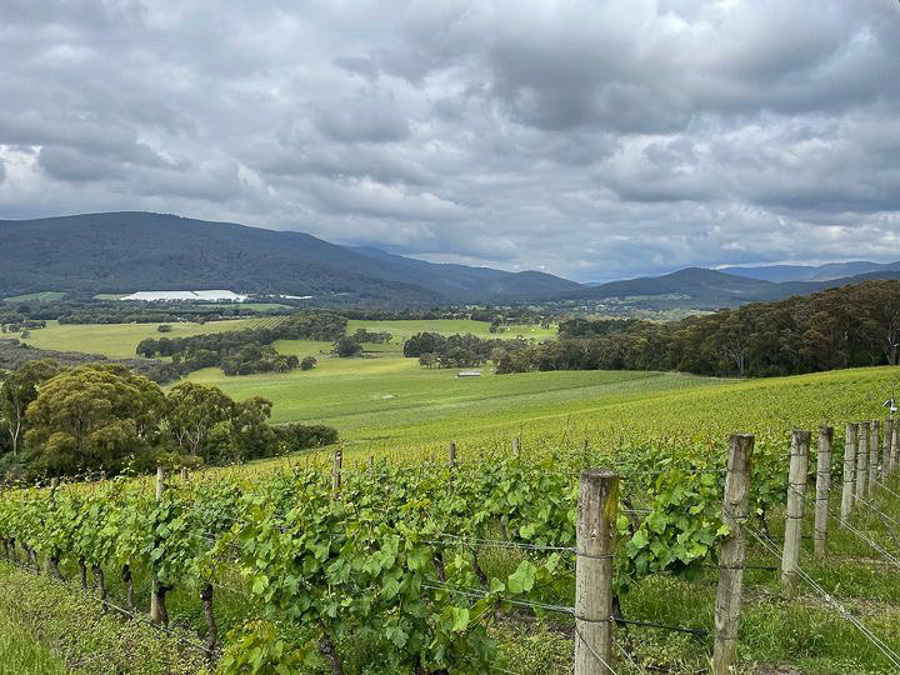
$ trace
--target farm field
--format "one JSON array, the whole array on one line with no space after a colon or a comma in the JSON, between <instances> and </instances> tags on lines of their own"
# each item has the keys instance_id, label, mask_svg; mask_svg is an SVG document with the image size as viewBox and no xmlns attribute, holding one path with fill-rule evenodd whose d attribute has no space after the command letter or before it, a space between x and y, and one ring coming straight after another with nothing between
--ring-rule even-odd
<instances>
[{"instance_id":1,"label":"farm field","mask_svg":"<svg viewBox=\"0 0 900 675\"><path fill-rule=\"evenodd\" d=\"M447 335L456 333L471 334L486 338L512 339L517 337L540 340L554 338L558 335L556 325L545 329L538 325L514 325L504 326L502 332L490 334L490 324L482 321L448 319L444 320L413 320L379 321L353 320L348 323L347 333L351 334L362 327L373 332L388 331L395 337L392 342L401 346L406 339L419 332L434 332Z\"/></svg>"},{"instance_id":2,"label":"farm field","mask_svg":"<svg viewBox=\"0 0 900 675\"><path fill-rule=\"evenodd\" d=\"M164 334L157 332L157 323L139 324L60 324L55 321L48 322L47 328L31 330L26 343L38 348L65 351L74 351L104 355L113 358L138 358L135 352L136 345L145 338L182 337L241 329L249 326L258 319L238 319L203 323L172 323L172 331Z\"/></svg>"},{"instance_id":3,"label":"farm field","mask_svg":"<svg viewBox=\"0 0 900 675\"><path fill-rule=\"evenodd\" d=\"M51 320L45 329L32 330L26 342L38 348L101 354L113 358L136 358L135 348L143 338L184 337L257 327L279 321L279 317L261 317L194 323L172 323L172 331L165 334L158 333L156 323L140 324L63 324ZM489 337L489 323L464 320L445 320L441 321L391 321L385 322L351 321L348 326L348 334L364 327L371 331L389 331L395 336L390 345L366 345L370 350L399 353L406 338L420 331L433 331L445 334L468 333ZM495 337L507 339L520 335L542 339L554 337L556 328L542 329L538 326L515 326ZM281 341L275 346L286 355L308 349L306 344L292 345L290 341ZM330 350L330 343L321 343L316 350ZM260 311L279 305L256 305Z\"/></svg>"},{"instance_id":4,"label":"farm field","mask_svg":"<svg viewBox=\"0 0 900 675\"><path fill-rule=\"evenodd\" d=\"M424 368L399 353L405 331L418 332L422 325L356 322L349 329L388 330L396 336L390 345L372 346L365 358L332 358L328 342L278 341L279 352L318 358L315 370L227 377L217 368L191 373L189 380L216 385L238 400L261 395L274 401L273 422L324 423L338 428L344 443L344 491L354 499L333 499L329 470L333 448L297 457L198 472L186 483L171 477L168 508L154 511L152 478L109 483L64 492L57 510L37 493L21 492L22 501L0 505L0 536L17 540L45 559L59 546L63 574L76 586L79 554L103 568L112 599L123 602L122 564L133 565L137 606L149 607L151 567L144 558L147 532L168 532L157 549L170 591L168 602L173 619L200 638L208 632L197 591L212 583L224 657L221 673L237 673L258 639L260 649L284 650L284 659L301 658L309 630L344 635L335 643L348 675L413 671L380 661L382 653L409 664L408 635L455 641L453 673L487 672L465 662L474 658L518 674L563 675L570 672L575 639L570 615L505 609L501 597L567 610L575 605L574 514L579 469L587 465L614 468L622 477L618 544L615 551L616 581L624 617L702 632L704 638L639 626L615 629L623 651L637 658L638 668L617 656L616 673L696 673L707 668L718 575L715 552L724 535L720 525L725 439L736 430L757 434L752 497L767 516L766 536L781 542L790 429L835 424L835 458L842 457L844 422L884 417L882 404L900 385L900 370L888 366L756 380L727 380L674 373L625 371L562 371L496 375L486 366L479 378L457 379L455 370ZM750 540L740 644L743 672L776 672L789 666L807 674L886 673L887 661L815 591L805 587L796 602L779 602L778 557ZM812 562L811 541L804 542L804 568L885 640L900 641L900 584L870 559L878 553L848 531L834 529L827 559ZM78 328L109 332L101 348L122 354L136 340L160 335L150 326L53 326L47 332ZM427 596L428 621L411 611L397 633L397 592L413 602ZM861 504L855 518L862 532L889 546L887 531ZM296 618L282 613L308 600L317 618L298 621L299 633L286 629ZM70 549L69 528L83 528L93 536L85 549ZM900 519L900 504L877 494L884 518ZM456 441L460 465L447 467L447 444ZM478 656L482 638L496 640L496 654ZM329 673L321 658L303 672ZM96 520L69 521L71 514L93 512ZM520 436L522 458L513 458L511 440ZM326 609L331 601L341 603L334 624ZM839 486L840 460L833 460L833 486ZM342 577L345 562L353 560L353 579ZM441 569L431 569L435 550L444 557ZM402 528L385 527L385 512ZM457 332L458 325L443 324L441 332ZM474 548L452 537L471 536ZM831 508L839 508L840 495L834 491ZM407 548L401 553L394 548L403 537ZM763 528L754 518L747 532ZM444 656L428 652L435 665Z\"/></svg>"},{"instance_id":5,"label":"farm field","mask_svg":"<svg viewBox=\"0 0 900 675\"><path fill-rule=\"evenodd\" d=\"M483 368L481 378L456 378L456 370L422 368L417 360L392 356L357 359L340 359L317 354L318 343L307 343L307 348L297 348L297 355L316 355L320 363L314 371L227 377L217 369L210 368L191 374L189 380L217 386L236 399L264 396L274 401L273 422L303 421L328 424L337 427L345 438L363 441L398 440L427 427L434 436L489 430L500 425L527 424L530 419L563 416L598 409L603 406L677 390L719 384L719 380L679 374L613 371L580 371L494 375L489 368Z\"/></svg>"}]
</instances>

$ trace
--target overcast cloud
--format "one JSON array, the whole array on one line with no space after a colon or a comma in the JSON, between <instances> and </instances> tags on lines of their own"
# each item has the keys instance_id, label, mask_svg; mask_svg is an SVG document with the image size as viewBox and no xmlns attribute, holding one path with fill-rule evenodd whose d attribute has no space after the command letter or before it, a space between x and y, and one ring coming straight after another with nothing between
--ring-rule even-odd
<instances>
[{"instance_id":1,"label":"overcast cloud","mask_svg":"<svg viewBox=\"0 0 900 675\"><path fill-rule=\"evenodd\" d=\"M795 260L900 259L900 3L890 0L691 0L396 2L254 0L211 3L199 0L0 0L0 218L23 218L94 211L149 210L307 232L338 243L366 244L425 259L490 265L506 269L542 269L582 281L671 271L682 266Z\"/></svg>"}]
</instances>

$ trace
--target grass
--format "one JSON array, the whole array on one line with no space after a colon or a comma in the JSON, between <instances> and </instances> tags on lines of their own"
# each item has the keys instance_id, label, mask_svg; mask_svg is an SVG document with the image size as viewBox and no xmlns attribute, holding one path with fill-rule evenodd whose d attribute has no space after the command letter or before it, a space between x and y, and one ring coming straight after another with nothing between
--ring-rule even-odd
<instances>
[{"instance_id":1,"label":"grass","mask_svg":"<svg viewBox=\"0 0 900 675\"><path fill-rule=\"evenodd\" d=\"M301 421L331 424L340 429L345 438L364 441L399 439L409 435L410 430L428 426L436 437L459 434L464 430L489 429L500 423L526 423L533 418L563 416L657 393L709 385L719 381L685 375L644 372L580 371L494 375L489 368L483 368L481 378L457 379L455 370L422 368L416 360L392 356L355 359L340 359L320 354L321 342L278 348L300 356L315 355L320 364L314 371L227 377L217 369L208 369L192 374L190 380L218 386L237 399L260 395L275 401L273 422Z\"/></svg>"},{"instance_id":2,"label":"grass","mask_svg":"<svg viewBox=\"0 0 900 675\"><path fill-rule=\"evenodd\" d=\"M17 617L11 612L4 608L0 608L0 675L60 675L70 672L65 666L64 662L41 643L33 639L20 624Z\"/></svg>"},{"instance_id":3,"label":"grass","mask_svg":"<svg viewBox=\"0 0 900 675\"><path fill-rule=\"evenodd\" d=\"M113 358L138 358L135 352L136 346L142 339L166 337L173 338L235 330L248 326L255 319L238 319L201 323L171 323L172 331L167 333L158 333L156 323L142 324L60 324L55 321L48 322L47 328L30 330L30 337L24 342L35 347L45 349L101 354Z\"/></svg>"},{"instance_id":4,"label":"grass","mask_svg":"<svg viewBox=\"0 0 900 675\"><path fill-rule=\"evenodd\" d=\"M257 327L278 322L282 317L262 317L257 319L238 319L197 323L172 323L172 331L164 334L156 332L157 324L61 324L51 320L46 328L32 330L27 343L39 348L100 354L113 358L125 358L136 357L135 348L143 338L181 337ZM437 321L351 322L347 332L353 332L359 328L391 332L395 337L390 345L370 345L371 350L398 355L406 338L415 333L427 330L439 331L445 334L470 333L486 336L490 335L488 323L462 320ZM304 341L281 341L275 345L285 353L309 353L308 349L330 351L330 343L309 344ZM556 330L524 326L496 335L502 338L513 338L520 334L538 338L550 337ZM286 306L273 303L252 303L239 306L257 311ZM533 329L532 333L524 332Z\"/></svg>"},{"instance_id":5,"label":"grass","mask_svg":"<svg viewBox=\"0 0 900 675\"><path fill-rule=\"evenodd\" d=\"M46 291L7 297L3 300L8 303L27 302L51 302L63 299L68 294L64 292Z\"/></svg>"},{"instance_id":6,"label":"grass","mask_svg":"<svg viewBox=\"0 0 900 675\"><path fill-rule=\"evenodd\" d=\"M504 339L510 339L518 337L540 340L557 337L557 327L543 328L538 325L512 325L503 327L503 332L494 334L490 333L490 324L482 321L445 319L443 320L413 320L379 321L353 320L349 322L347 333L351 334L361 327L373 332L388 331L394 336L393 343L401 345L409 337L420 332L435 332L447 335L457 333Z\"/></svg>"}]
</instances>

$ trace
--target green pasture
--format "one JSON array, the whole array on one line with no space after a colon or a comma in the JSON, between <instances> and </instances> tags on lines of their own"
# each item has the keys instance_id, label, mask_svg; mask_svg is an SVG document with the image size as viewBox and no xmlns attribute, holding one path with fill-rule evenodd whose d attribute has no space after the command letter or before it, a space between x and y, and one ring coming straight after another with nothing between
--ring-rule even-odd
<instances>
[{"instance_id":1,"label":"green pasture","mask_svg":"<svg viewBox=\"0 0 900 675\"><path fill-rule=\"evenodd\" d=\"M100 354L113 358L136 357L135 350L138 343L145 338L182 337L250 328L258 328L277 323L282 317L260 317L196 323L171 323L172 331L164 334L157 332L157 323L141 324L61 324L51 320L46 328L31 330L27 343L37 348ZM433 331L445 334L469 333L489 337L489 323L465 320L443 320L439 321L387 321L381 322L351 321L348 327L349 334L362 327L372 331L389 331L394 337L390 345L365 345L368 351L400 354L403 342L410 336L421 331ZM543 339L555 335L555 328L542 329L538 326L515 326L495 336L501 338L514 338L520 335ZM275 346L284 353L306 355L306 341L280 341ZM281 307L275 304L240 305L257 309ZM322 343L316 350L330 350L330 343Z\"/></svg>"},{"instance_id":2,"label":"green pasture","mask_svg":"<svg viewBox=\"0 0 900 675\"><path fill-rule=\"evenodd\" d=\"M60 324L55 321L48 322L47 328L31 330L29 338L24 342L37 348L100 354L113 358L137 358L135 351L137 344L145 338L178 337L221 332L249 327L257 319L238 319L201 323L172 323L172 332L158 333L156 323L142 324Z\"/></svg>"},{"instance_id":3,"label":"green pasture","mask_svg":"<svg viewBox=\"0 0 900 675\"><path fill-rule=\"evenodd\" d=\"M608 371L573 371L496 375L483 368L481 379L456 379L456 370L422 369L414 359L390 358L340 359L318 355L320 366L312 371L227 378L214 368L192 374L191 380L217 385L235 398L262 396L274 401L273 422L323 423L337 427L350 449L365 454L415 456L442 450L451 439L457 441L461 452L475 453L484 448L505 446L515 434L534 449L584 442L604 446L646 438L690 440L725 439L731 432L744 431L764 436L788 434L792 428L816 429L825 422L839 426L848 419L871 419L883 416L881 405L900 380L900 370L890 367L839 371L783 378L741 381L699 377L675 373ZM297 353L316 355L316 343Z\"/></svg>"},{"instance_id":4,"label":"green pasture","mask_svg":"<svg viewBox=\"0 0 900 675\"><path fill-rule=\"evenodd\" d=\"M502 332L494 334L490 333L490 324L482 321L447 319L439 320L413 320L379 321L355 320L349 322L347 331L349 335L359 329L364 328L372 332L390 332L394 337L392 342L400 345L411 336L420 332L434 332L446 335L457 334L471 334L486 338L514 339L518 337L541 340L557 337L557 326L543 328L539 325L512 325L502 327Z\"/></svg>"}]
</instances>

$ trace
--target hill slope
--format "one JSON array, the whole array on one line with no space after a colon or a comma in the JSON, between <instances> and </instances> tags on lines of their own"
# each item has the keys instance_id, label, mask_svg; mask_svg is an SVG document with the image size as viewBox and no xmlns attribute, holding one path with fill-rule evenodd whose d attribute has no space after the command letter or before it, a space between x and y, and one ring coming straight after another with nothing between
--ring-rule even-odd
<instances>
[{"instance_id":1,"label":"hill slope","mask_svg":"<svg viewBox=\"0 0 900 675\"><path fill-rule=\"evenodd\" d=\"M755 267L726 267L718 270L728 274L748 278L773 282L814 281L829 281L852 276L889 271L900 270L900 261L886 264L864 261L853 261L840 263L830 263L818 266L786 265L779 265Z\"/></svg>"},{"instance_id":2,"label":"hill slope","mask_svg":"<svg viewBox=\"0 0 900 675\"><path fill-rule=\"evenodd\" d=\"M739 306L751 302L764 302L777 300L796 295L806 295L822 290L872 280L900 279L900 266L882 265L875 271L823 281L795 281L778 283L734 275L719 271L701 268L687 268L667 275L612 282L579 290L573 297L584 300L605 301L636 307L655 309L700 309L705 310Z\"/></svg>"},{"instance_id":3,"label":"hill slope","mask_svg":"<svg viewBox=\"0 0 900 675\"><path fill-rule=\"evenodd\" d=\"M171 215L136 212L79 215L23 221L0 221L0 293L6 295L49 290L114 293L141 290L166 290L222 288L245 292L324 296L343 293L355 300L427 303L516 299L553 296L581 287L577 284L549 275L537 273L513 273L454 265L438 265L382 253L378 255L335 245L304 233L267 230L230 223L200 221Z\"/></svg>"},{"instance_id":4,"label":"hill slope","mask_svg":"<svg viewBox=\"0 0 900 675\"><path fill-rule=\"evenodd\" d=\"M654 304L663 303L667 305L700 308L715 308L742 304L753 301L775 299L782 297L779 284L741 277L703 268L687 268L667 275L612 282L589 288L578 292L576 297L595 300L615 299Z\"/></svg>"}]
</instances>

